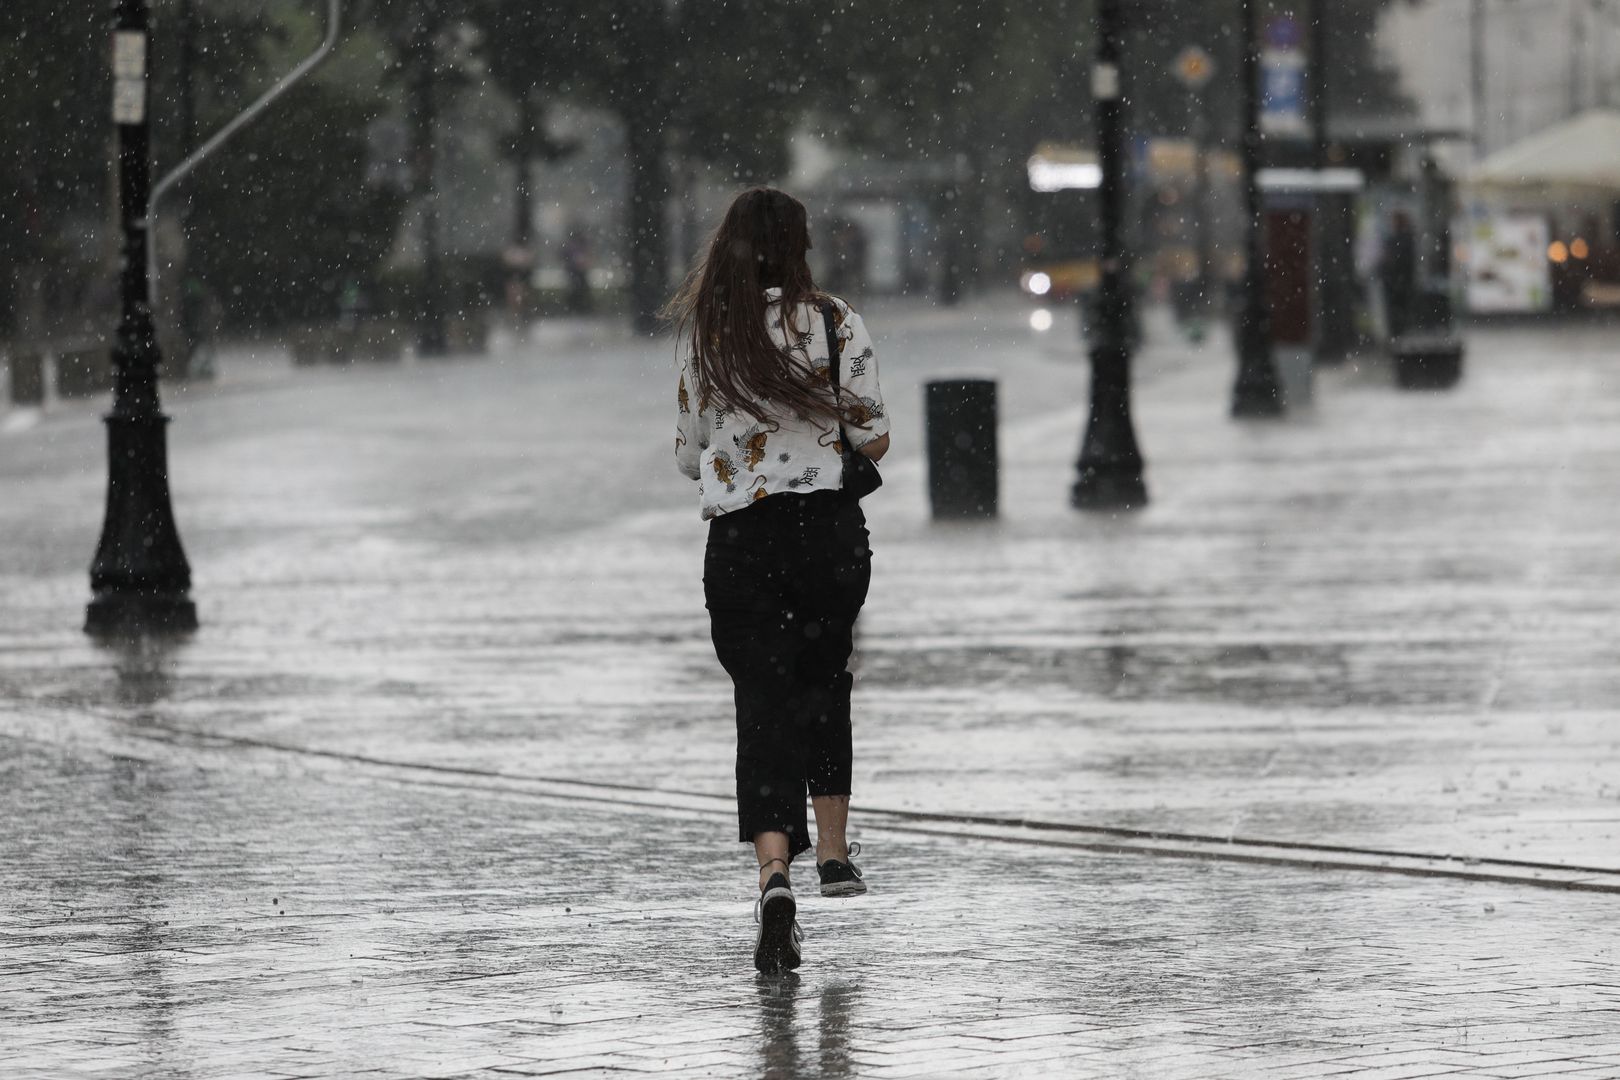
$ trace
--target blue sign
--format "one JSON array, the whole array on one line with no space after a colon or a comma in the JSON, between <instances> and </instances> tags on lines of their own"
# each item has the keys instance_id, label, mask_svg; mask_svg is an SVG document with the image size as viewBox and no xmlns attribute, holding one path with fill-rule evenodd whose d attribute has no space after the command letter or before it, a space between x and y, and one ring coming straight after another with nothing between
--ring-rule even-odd
<instances>
[{"instance_id":1,"label":"blue sign","mask_svg":"<svg viewBox=\"0 0 1620 1080\"><path fill-rule=\"evenodd\" d=\"M1307 113L1306 60L1299 21L1291 16L1281 16L1268 21L1265 34L1266 46L1261 55L1261 129L1268 136L1303 136L1309 133Z\"/></svg>"},{"instance_id":2,"label":"blue sign","mask_svg":"<svg viewBox=\"0 0 1620 1080\"><path fill-rule=\"evenodd\" d=\"M1299 19L1290 13L1270 18L1266 24L1264 36L1265 47L1274 50L1297 50L1302 48L1304 43L1303 27Z\"/></svg>"}]
</instances>

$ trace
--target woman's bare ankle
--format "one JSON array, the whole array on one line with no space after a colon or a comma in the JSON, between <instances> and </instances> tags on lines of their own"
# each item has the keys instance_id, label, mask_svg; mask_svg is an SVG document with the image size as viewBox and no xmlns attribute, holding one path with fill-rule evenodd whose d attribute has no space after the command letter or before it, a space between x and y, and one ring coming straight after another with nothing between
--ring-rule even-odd
<instances>
[{"instance_id":1,"label":"woman's bare ankle","mask_svg":"<svg viewBox=\"0 0 1620 1080\"><path fill-rule=\"evenodd\" d=\"M847 832L850 807L850 795L839 795L816 796L811 799L817 827L816 854L818 864L833 859L848 861Z\"/></svg>"},{"instance_id":2,"label":"woman's bare ankle","mask_svg":"<svg viewBox=\"0 0 1620 1080\"><path fill-rule=\"evenodd\" d=\"M759 869L759 885L762 890L773 876L779 873L790 880L790 867L787 860L780 858L771 858L760 864Z\"/></svg>"}]
</instances>

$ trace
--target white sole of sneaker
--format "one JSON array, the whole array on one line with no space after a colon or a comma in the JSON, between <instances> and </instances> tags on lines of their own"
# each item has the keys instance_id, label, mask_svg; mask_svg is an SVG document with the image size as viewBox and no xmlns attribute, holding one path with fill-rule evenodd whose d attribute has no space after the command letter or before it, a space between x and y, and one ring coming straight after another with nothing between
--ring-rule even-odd
<instances>
[{"instance_id":1,"label":"white sole of sneaker","mask_svg":"<svg viewBox=\"0 0 1620 1080\"><path fill-rule=\"evenodd\" d=\"M865 894L867 890L866 884L862 881L851 881L831 883L820 886L820 892L823 897L846 897Z\"/></svg>"},{"instance_id":2,"label":"white sole of sneaker","mask_svg":"<svg viewBox=\"0 0 1620 1080\"><path fill-rule=\"evenodd\" d=\"M801 952L794 938L794 923L796 915L796 902L790 890L778 888L770 890L760 900L760 918L754 958L755 969L768 974L780 973L797 968L801 962Z\"/></svg>"}]
</instances>

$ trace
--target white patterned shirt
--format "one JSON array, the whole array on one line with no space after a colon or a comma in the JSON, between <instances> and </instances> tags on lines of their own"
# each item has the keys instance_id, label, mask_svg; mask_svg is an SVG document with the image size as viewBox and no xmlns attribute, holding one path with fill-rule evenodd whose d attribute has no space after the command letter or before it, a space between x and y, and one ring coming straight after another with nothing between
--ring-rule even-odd
<instances>
[{"instance_id":1,"label":"white patterned shirt","mask_svg":"<svg viewBox=\"0 0 1620 1080\"><path fill-rule=\"evenodd\" d=\"M694 399L689 340L683 341L678 359L676 458L680 472L699 482L701 515L705 520L738 510L772 494L839 489L842 477L841 447L836 424L777 413L764 406L768 421L761 422L744 412L717 410L711 402ZM834 298L834 320L841 345L839 383L861 403L844 427L856 449L888 433L890 424L883 403L871 339L861 319L844 301ZM780 289L767 289L767 323L772 335L792 358L827 380L829 351L822 312L812 303L799 303L794 318L784 318Z\"/></svg>"}]
</instances>

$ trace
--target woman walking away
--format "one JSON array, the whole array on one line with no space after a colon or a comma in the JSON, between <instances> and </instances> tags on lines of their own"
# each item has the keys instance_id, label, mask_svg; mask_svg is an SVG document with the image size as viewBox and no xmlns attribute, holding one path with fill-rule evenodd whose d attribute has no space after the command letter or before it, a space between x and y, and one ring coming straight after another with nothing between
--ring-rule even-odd
<instances>
[{"instance_id":1,"label":"woman walking away","mask_svg":"<svg viewBox=\"0 0 1620 1080\"><path fill-rule=\"evenodd\" d=\"M736 197L701 261L665 311L681 330L676 455L681 472L699 483L701 516L710 523L704 567L705 595L717 657L734 682L738 739L736 773L740 840L754 845L759 867L755 967L773 974L800 964L800 938L789 863L810 846L805 809L807 793L816 819L816 851L822 896L852 896L866 891L845 836L851 787L851 676L846 668L856 618L865 600L870 574L868 535L857 497L845 484L844 440L873 463L890 445L871 342L860 318L844 301L816 290L805 258L810 244L805 207L782 191L759 188Z\"/></svg>"}]
</instances>

